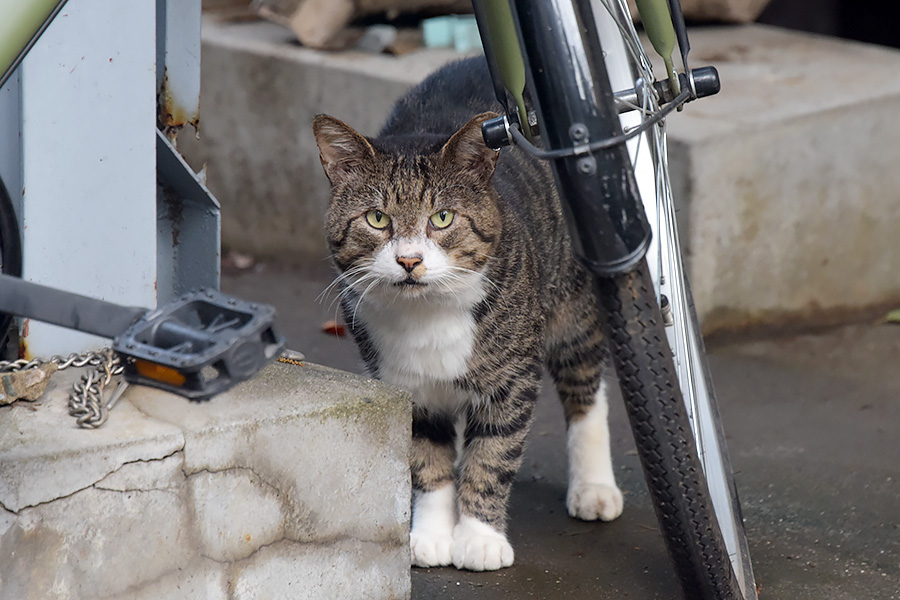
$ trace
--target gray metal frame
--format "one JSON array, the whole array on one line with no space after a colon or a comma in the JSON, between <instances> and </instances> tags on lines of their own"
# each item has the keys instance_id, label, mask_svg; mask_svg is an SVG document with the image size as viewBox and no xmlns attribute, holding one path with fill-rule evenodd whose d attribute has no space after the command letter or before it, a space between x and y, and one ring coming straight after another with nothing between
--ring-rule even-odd
<instances>
[{"instance_id":1,"label":"gray metal frame","mask_svg":"<svg viewBox=\"0 0 900 600\"><path fill-rule=\"evenodd\" d=\"M201 0L75 0L54 20L41 28L43 34L0 91L0 175L8 186L22 229L24 279L121 304L153 306L200 287L219 287L219 206L201 180L178 154L174 142L182 126L198 126ZM19 332L27 355L48 355L99 349L106 340L23 320Z\"/></svg>"}]
</instances>

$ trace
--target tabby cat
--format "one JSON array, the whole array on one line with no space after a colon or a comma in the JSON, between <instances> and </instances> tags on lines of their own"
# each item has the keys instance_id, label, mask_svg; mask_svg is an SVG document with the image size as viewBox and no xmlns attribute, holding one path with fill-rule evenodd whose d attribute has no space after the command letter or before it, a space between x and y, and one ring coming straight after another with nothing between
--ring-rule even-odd
<instances>
[{"instance_id":1,"label":"tabby cat","mask_svg":"<svg viewBox=\"0 0 900 600\"><path fill-rule=\"evenodd\" d=\"M609 359L592 277L574 257L551 172L546 164L513 149L496 152L484 146L480 125L498 109L483 56L445 66L401 98L378 137L368 140L334 117L318 115L312 125L325 172L333 185L324 228L339 275L343 315L372 376L408 389L413 398L411 473L414 496L410 545L413 565L429 567L452 564L461 569L491 570L512 565L515 556L506 536L508 498L522 455L545 364L553 378L566 416L569 466L567 506L570 515L584 520L612 520L622 512L622 495L613 477L603 375Z\"/></svg>"}]
</instances>

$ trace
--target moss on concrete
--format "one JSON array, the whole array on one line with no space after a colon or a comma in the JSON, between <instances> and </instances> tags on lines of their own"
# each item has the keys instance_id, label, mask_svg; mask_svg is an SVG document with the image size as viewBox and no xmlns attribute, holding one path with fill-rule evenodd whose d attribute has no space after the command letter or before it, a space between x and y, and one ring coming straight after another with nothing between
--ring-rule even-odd
<instances>
[{"instance_id":1,"label":"moss on concrete","mask_svg":"<svg viewBox=\"0 0 900 600\"><path fill-rule=\"evenodd\" d=\"M303 416L324 420L328 419L345 420L365 420L385 432L396 419L411 411L411 400L408 392L380 381L331 368L305 362L301 365L277 363L266 368L257 375L254 385L265 389L269 395L295 395L299 390L306 394L330 400L323 406L314 408Z\"/></svg>"}]
</instances>

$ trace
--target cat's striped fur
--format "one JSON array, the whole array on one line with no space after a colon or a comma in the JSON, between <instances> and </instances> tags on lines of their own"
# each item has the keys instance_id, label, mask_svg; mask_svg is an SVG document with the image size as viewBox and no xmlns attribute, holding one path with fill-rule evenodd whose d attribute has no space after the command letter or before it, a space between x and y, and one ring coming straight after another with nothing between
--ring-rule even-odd
<instances>
[{"instance_id":1,"label":"cat's striped fur","mask_svg":"<svg viewBox=\"0 0 900 600\"><path fill-rule=\"evenodd\" d=\"M510 489L519 467L545 364L557 386L569 428L569 513L580 518L609 520L621 513L622 497L613 479L602 378L608 359L592 278L574 257L552 175L547 165L511 148L497 154L483 146L479 124L496 108L483 57L449 64L401 99L378 137L367 140L336 119L319 115L313 126L325 170L333 186L326 219L326 234L338 270L344 316L372 375L410 389L414 399L411 466L414 497L411 543L413 563L424 566L451 564L476 571L512 565L514 554L505 536ZM451 224L443 229L428 220L441 211L453 215Z\"/></svg>"}]
</instances>

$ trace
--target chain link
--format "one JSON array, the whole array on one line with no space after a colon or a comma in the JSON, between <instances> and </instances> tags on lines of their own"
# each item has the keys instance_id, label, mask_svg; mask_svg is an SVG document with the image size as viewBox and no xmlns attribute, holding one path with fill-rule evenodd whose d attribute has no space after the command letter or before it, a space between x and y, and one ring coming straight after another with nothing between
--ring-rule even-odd
<instances>
[{"instance_id":1,"label":"chain link","mask_svg":"<svg viewBox=\"0 0 900 600\"><path fill-rule=\"evenodd\" d=\"M83 428L97 428L107 421L109 411L118 400L124 390L124 380L120 385L109 402L104 402L104 391L114 377L125 371L119 357L110 347L101 350L85 352L81 354L73 353L65 357L55 355L47 359L0 361L0 373L20 371L41 366L48 363L56 363L59 371L71 367L94 367L82 375L81 380L74 384L68 400L69 414L76 418L77 425Z\"/></svg>"}]
</instances>

